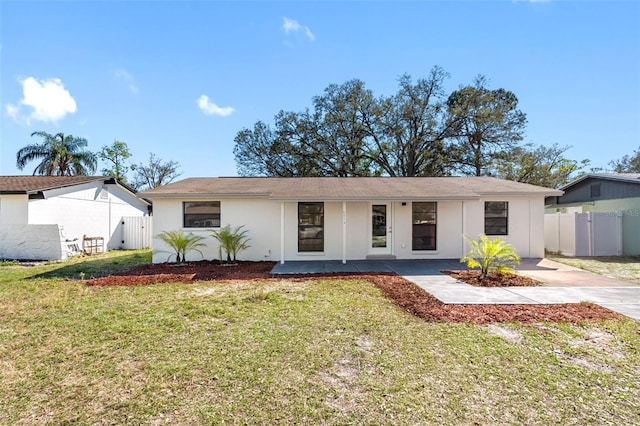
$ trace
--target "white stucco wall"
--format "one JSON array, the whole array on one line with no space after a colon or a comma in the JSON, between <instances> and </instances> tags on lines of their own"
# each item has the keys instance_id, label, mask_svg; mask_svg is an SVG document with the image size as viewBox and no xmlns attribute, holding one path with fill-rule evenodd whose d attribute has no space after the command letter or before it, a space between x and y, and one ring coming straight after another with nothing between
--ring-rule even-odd
<instances>
[{"instance_id":1,"label":"white stucco wall","mask_svg":"<svg viewBox=\"0 0 640 426\"><path fill-rule=\"evenodd\" d=\"M28 224L28 195L10 195L0 195L0 225L13 224Z\"/></svg>"},{"instance_id":2,"label":"white stucco wall","mask_svg":"<svg viewBox=\"0 0 640 426\"><path fill-rule=\"evenodd\" d=\"M436 250L428 250L412 251L412 204L409 200L404 207L401 202L394 203L394 222L393 231L394 255L401 259L421 259L438 258L443 259L460 258L462 249L462 201L437 201L436 246Z\"/></svg>"},{"instance_id":3,"label":"white stucco wall","mask_svg":"<svg viewBox=\"0 0 640 426\"><path fill-rule=\"evenodd\" d=\"M30 200L28 212L28 224L57 224L61 226L64 237L70 240L78 239L81 243L83 235L90 237L103 237L105 242L105 250L121 248L121 232L118 227L121 217L126 216L142 216L147 214L147 207L136 198L115 185L103 185L101 181L87 184L45 192L45 199Z\"/></svg>"},{"instance_id":4,"label":"white stucco wall","mask_svg":"<svg viewBox=\"0 0 640 426\"><path fill-rule=\"evenodd\" d=\"M60 231L58 225L40 225L13 224L9 225L0 225L0 258L5 259L28 260L63 260L67 258L66 245L61 242Z\"/></svg>"},{"instance_id":5,"label":"white stucco wall","mask_svg":"<svg viewBox=\"0 0 640 426\"><path fill-rule=\"evenodd\" d=\"M229 224L234 226L244 225L244 229L248 230L249 243L251 247L239 254L238 260L278 260L280 255L280 204L264 199L209 199L202 197L197 198L173 200L159 199L154 199L153 236L153 262L166 262L175 260L169 247L155 236L162 231L172 231L181 229L205 237L206 247L201 249L203 256L194 251L187 253L187 260L218 259L218 242L212 237L212 231L218 228L183 228L183 201L221 201L221 226Z\"/></svg>"},{"instance_id":6,"label":"white stucco wall","mask_svg":"<svg viewBox=\"0 0 640 426\"><path fill-rule=\"evenodd\" d=\"M285 206L285 260L338 260L343 258L342 233L342 202L324 202L324 251L320 253L312 252L298 252L298 202L287 202ZM347 259L363 259L367 253L366 248L368 224L367 220L368 202L355 202L346 204L347 232L348 236L347 243Z\"/></svg>"},{"instance_id":7,"label":"white stucco wall","mask_svg":"<svg viewBox=\"0 0 640 426\"><path fill-rule=\"evenodd\" d=\"M475 201L464 201L464 207L465 226L464 233L471 237L475 237L484 232L484 201L505 201L509 202L508 213L508 235L500 237L513 246L520 257L527 258L544 258L544 197L488 197ZM465 250L468 250L468 244L465 243Z\"/></svg>"},{"instance_id":8,"label":"white stucco wall","mask_svg":"<svg viewBox=\"0 0 640 426\"><path fill-rule=\"evenodd\" d=\"M521 257L544 257L543 217L544 207L543 197L532 199L525 197L497 197L478 200L456 201L439 201L437 217L437 249L433 251L412 251L412 212L411 201L391 203L392 216L390 244L392 244L392 255L399 259L418 259L422 258L455 259L460 258L468 248L464 240L464 234L474 237L484 232L484 201L509 201L509 235L502 237L514 246ZM244 225L249 232L251 247L239 255L239 260L280 260L281 222L281 202L266 199L222 198L211 198L207 200L221 201L221 224ZM298 223L298 202L284 202L284 225L284 260L341 260L343 255L342 238L342 202L325 202L324 234L325 238L324 251L319 253L298 253L297 227ZM185 199L154 199L153 236L164 230L183 230L206 237L202 256L195 251L187 255L188 260L218 259L218 243L211 235L212 228L183 228L183 201L207 201L206 197ZM365 259L369 253L369 236L371 202L346 202L347 243L346 260ZM153 239L153 262L166 262L171 254L169 249L158 238Z\"/></svg>"}]
</instances>

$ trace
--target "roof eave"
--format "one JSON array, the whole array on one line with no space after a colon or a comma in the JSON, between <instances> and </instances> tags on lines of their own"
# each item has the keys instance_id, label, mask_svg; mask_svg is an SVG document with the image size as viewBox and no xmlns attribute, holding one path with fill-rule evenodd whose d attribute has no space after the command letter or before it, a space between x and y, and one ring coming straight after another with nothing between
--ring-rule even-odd
<instances>
[{"instance_id":1,"label":"roof eave","mask_svg":"<svg viewBox=\"0 0 640 426\"><path fill-rule=\"evenodd\" d=\"M454 201L475 200L481 197L477 195L453 196L416 196L412 195L391 197L387 196L377 196L352 197L331 197L321 196L317 197L313 196L289 197L289 196L270 197L269 199L273 201L289 202L308 201L349 202L389 201L393 202L414 201Z\"/></svg>"},{"instance_id":2,"label":"roof eave","mask_svg":"<svg viewBox=\"0 0 640 426\"><path fill-rule=\"evenodd\" d=\"M134 189L123 183L114 178L108 178L104 180L104 184L111 185L115 185L130 193L133 196L141 201L149 207L152 203L144 197L140 195Z\"/></svg>"},{"instance_id":3,"label":"roof eave","mask_svg":"<svg viewBox=\"0 0 640 426\"><path fill-rule=\"evenodd\" d=\"M28 192L25 190L0 190L0 195L28 195Z\"/></svg>"},{"instance_id":4,"label":"roof eave","mask_svg":"<svg viewBox=\"0 0 640 426\"><path fill-rule=\"evenodd\" d=\"M150 194L143 192L138 194L139 197L143 197L151 199L158 199L165 198L163 199L202 198L204 197L209 198L269 198L269 193L248 194L236 193L225 194L221 193L206 193L202 192L194 193L171 193L167 194L159 193L152 193Z\"/></svg>"},{"instance_id":5,"label":"roof eave","mask_svg":"<svg viewBox=\"0 0 640 426\"><path fill-rule=\"evenodd\" d=\"M640 184L640 180L635 179L621 176L602 175L596 174L587 174L561 187L560 190L565 190L589 178L595 179L599 179L612 181L633 183Z\"/></svg>"},{"instance_id":6,"label":"roof eave","mask_svg":"<svg viewBox=\"0 0 640 426\"><path fill-rule=\"evenodd\" d=\"M539 196L543 197L554 196L560 196L564 194L564 191L560 190L548 190L550 191L526 192L502 191L500 192L479 192L479 194L485 197L490 196L517 196L524 197Z\"/></svg>"}]
</instances>

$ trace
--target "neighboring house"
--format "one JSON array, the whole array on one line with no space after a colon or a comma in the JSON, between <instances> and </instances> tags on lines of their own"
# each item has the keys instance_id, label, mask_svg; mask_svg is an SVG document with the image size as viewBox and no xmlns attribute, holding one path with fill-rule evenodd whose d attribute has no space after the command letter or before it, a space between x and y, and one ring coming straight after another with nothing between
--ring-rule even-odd
<instances>
[{"instance_id":1,"label":"neighboring house","mask_svg":"<svg viewBox=\"0 0 640 426\"><path fill-rule=\"evenodd\" d=\"M103 245L98 250L107 250L122 247L120 227L122 216L148 216L150 203L140 198L129 188L119 183L113 178L101 176L0 176L0 258L35 259L65 259L69 250L82 249L83 236L102 238L95 242Z\"/></svg>"},{"instance_id":2,"label":"neighboring house","mask_svg":"<svg viewBox=\"0 0 640 426\"><path fill-rule=\"evenodd\" d=\"M147 191L140 195L152 200L154 207L153 235L165 231L182 229L207 237L204 259L218 259L218 246L210 232L224 225L245 226L251 239L250 248L240 254L242 259L287 261L300 260L352 260L374 258L425 259L460 258L467 249L463 235L475 237L481 233L504 238L523 257L544 257L543 220L545 197L561 195L562 191L488 177L468 177L406 178L402 177L298 178L231 177L227 178L190 178ZM171 253L168 247L155 237L153 262L166 262ZM187 254L189 260L197 260L201 257L196 251Z\"/></svg>"},{"instance_id":3,"label":"neighboring house","mask_svg":"<svg viewBox=\"0 0 640 426\"><path fill-rule=\"evenodd\" d=\"M614 231L614 226L610 225L611 232L603 229L601 234L593 234L590 238L594 245L606 238L615 237L622 241L621 254L635 255L640 254L640 173L597 173L595 174L588 174L560 188L565 194L559 196L548 197L545 201L545 213L566 213L570 214L593 213L603 213L597 217L612 216L611 222L615 222L613 217L618 216L621 223L619 231ZM592 232L598 232L594 228ZM621 235L613 235L614 232ZM615 245L612 241L611 245Z\"/></svg>"}]
</instances>

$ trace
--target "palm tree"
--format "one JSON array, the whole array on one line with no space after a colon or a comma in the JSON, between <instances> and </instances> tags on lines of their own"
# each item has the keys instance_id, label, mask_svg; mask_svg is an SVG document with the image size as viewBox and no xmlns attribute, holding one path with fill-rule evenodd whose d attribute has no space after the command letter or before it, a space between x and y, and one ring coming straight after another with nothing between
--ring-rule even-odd
<instances>
[{"instance_id":1,"label":"palm tree","mask_svg":"<svg viewBox=\"0 0 640 426\"><path fill-rule=\"evenodd\" d=\"M41 131L31 133L31 136L40 136L45 140L40 144L29 144L18 151L17 156L17 168L22 170L28 162L35 160L42 160L34 170L33 175L62 176L85 175L89 175L94 173L97 167L97 159L95 154L85 149L88 144L86 139L60 133L54 135Z\"/></svg>"},{"instance_id":2,"label":"palm tree","mask_svg":"<svg viewBox=\"0 0 640 426\"><path fill-rule=\"evenodd\" d=\"M480 267L480 275L477 281L481 282L487 275L490 269L494 269L499 273L507 272L511 270L510 265L519 264L520 260L513 247L498 237L491 239L484 234L480 234L478 240L471 239L470 237L466 237L472 249L460 259L460 262L466 262L469 268Z\"/></svg>"},{"instance_id":3,"label":"palm tree","mask_svg":"<svg viewBox=\"0 0 640 426\"><path fill-rule=\"evenodd\" d=\"M196 235L192 233L185 234L181 229L177 231L164 231L155 236L164 242L172 249L176 259L176 263L186 262L186 253L192 250L196 251L203 255L199 248L207 245L201 241L206 238L203 236Z\"/></svg>"}]
</instances>

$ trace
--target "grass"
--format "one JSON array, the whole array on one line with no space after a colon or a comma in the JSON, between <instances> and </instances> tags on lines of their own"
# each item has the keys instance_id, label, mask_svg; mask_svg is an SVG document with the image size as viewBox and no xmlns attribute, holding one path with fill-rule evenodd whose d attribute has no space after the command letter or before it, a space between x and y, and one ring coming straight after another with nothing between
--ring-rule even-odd
<instances>
[{"instance_id":1,"label":"grass","mask_svg":"<svg viewBox=\"0 0 640 426\"><path fill-rule=\"evenodd\" d=\"M585 257L568 257L557 254L545 256L552 260L609 277L640 284L640 256L607 256Z\"/></svg>"},{"instance_id":2,"label":"grass","mask_svg":"<svg viewBox=\"0 0 640 426\"><path fill-rule=\"evenodd\" d=\"M87 287L74 279L81 271L91 275L149 259L148 252L123 252L31 267L0 266L0 424L408 424L533 424L640 424L640 335L637 321L622 320L580 325L552 324L526 326L516 323L485 326L429 323L401 311L368 282L356 279L227 283L164 284L136 287Z\"/></svg>"}]
</instances>

